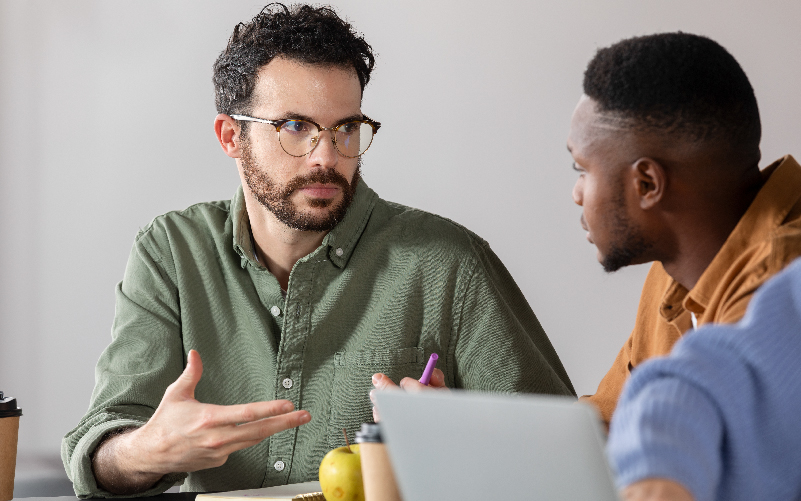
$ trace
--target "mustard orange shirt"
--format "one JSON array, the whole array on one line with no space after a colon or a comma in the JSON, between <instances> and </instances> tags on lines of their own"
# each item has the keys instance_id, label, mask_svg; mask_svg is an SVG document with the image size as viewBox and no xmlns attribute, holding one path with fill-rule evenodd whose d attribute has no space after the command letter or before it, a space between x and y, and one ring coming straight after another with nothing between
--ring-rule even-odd
<instances>
[{"instance_id":1,"label":"mustard orange shirt","mask_svg":"<svg viewBox=\"0 0 801 501\"><path fill-rule=\"evenodd\" d=\"M789 154L761 171L766 181L755 199L694 287L689 291L670 277L659 262L653 263L644 284L633 331L594 395L581 397L598 407L604 420L609 424L624 384L634 368L647 359L668 354L678 339L692 327L691 312L696 315L698 326L708 323L734 323L744 315L747 305L757 288L801 254L801 167Z\"/></svg>"}]
</instances>

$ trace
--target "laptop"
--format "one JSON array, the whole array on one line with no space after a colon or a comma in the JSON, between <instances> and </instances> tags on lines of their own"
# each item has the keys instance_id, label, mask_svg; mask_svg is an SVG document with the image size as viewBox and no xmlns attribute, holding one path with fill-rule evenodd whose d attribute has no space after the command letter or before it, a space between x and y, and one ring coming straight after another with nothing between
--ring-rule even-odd
<instances>
[{"instance_id":1,"label":"laptop","mask_svg":"<svg viewBox=\"0 0 801 501\"><path fill-rule=\"evenodd\" d=\"M604 453L605 437L595 408L566 397L530 395L499 395L454 390L449 392L408 393L400 391L376 392L375 399L381 422L382 432L404 501L433 500L580 500L619 501Z\"/></svg>"}]
</instances>

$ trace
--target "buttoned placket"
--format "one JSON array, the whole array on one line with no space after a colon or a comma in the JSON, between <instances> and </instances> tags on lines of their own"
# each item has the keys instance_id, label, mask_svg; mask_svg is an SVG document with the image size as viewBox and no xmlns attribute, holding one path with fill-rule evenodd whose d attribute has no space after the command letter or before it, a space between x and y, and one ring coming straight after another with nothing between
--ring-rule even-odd
<instances>
[{"instance_id":1,"label":"buttoned placket","mask_svg":"<svg viewBox=\"0 0 801 501\"><path fill-rule=\"evenodd\" d=\"M264 398L290 400L298 410L302 408L303 370L303 356L311 328L312 302L316 285L320 272L320 266L331 265L342 268L347 261L356 235L363 231L378 196L367 188L348 213L361 206L356 212L355 226L343 222L328 234L319 248L296 263L291 273L287 291L281 291L280 286L274 276L260 264L251 235L246 211L243 205L234 223L239 235L247 235L248 241L235 237L235 246L243 268L251 267L250 272L266 315L272 317L276 331L278 344L275 348L275 363L273 375L273 392ZM275 434L267 440L268 452L264 467L265 471L263 486L286 484L291 477L297 436L297 428ZM336 244L337 238L331 238L337 233L343 233L339 237L350 245Z\"/></svg>"},{"instance_id":2,"label":"buttoned placket","mask_svg":"<svg viewBox=\"0 0 801 501\"><path fill-rule=\"evenodd\" d=\"M313 288L320 263L324 262L325 254L324 247L319 249L296 263L292 270L283 308L277 307L270 308L270 312L283 327L276 362L275 399L284 399L292 401L297 409L302 408L303 356L305 345L311 329L311 302L313 295ZM264 485L274 485L287 482L291 472L297 434L297 429L290 429L274 435L269 439L269 456Z\"/></svg>"}]
</instances>

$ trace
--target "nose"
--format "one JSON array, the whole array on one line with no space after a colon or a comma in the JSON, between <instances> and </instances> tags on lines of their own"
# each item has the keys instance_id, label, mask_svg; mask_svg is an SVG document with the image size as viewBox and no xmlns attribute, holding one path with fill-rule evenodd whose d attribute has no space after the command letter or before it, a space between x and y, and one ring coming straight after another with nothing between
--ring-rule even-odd
<instances>
[{"instance_id":1,"label":"nose","mask_svg":"<svg viewBox=\"0 0 801 501\"><path fill-rule=\"evenodd\" d=\"M582 206L583 204L583 186L581 186L582 178L579 178L574 185L572 192L572 196L573 200L577 205Z\"/></svg>"},{"instance_id":2,"label":"nose","mask_svg":"<svg viewBox=\"0 0 801 501\"><path fill-rule=\"evenodd\" d=\"M318 166L326 168L332 168L337 164L339 157L333 139L333 131L321 131L319 136L314 141L314 147L308 157L314 166ZM330 140L325 138L323 134L327 134L330 136Z\"/></svg>"}]
</instances>

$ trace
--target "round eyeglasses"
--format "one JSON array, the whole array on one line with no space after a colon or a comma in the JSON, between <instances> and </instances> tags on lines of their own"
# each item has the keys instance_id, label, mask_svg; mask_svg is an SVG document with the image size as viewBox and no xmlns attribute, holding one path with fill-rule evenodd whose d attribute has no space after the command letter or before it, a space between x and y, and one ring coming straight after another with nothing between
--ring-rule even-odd
<instances>
[{"instance_id":1,"label":"round eyeglasses","mask_svg":"<svg viewBox=\"0 0 801 501\"><path fill-rule=\"evenodd\" d=\"M381 124L366 117L359 120L349 120L329 128L323 127L311 120L291 119L270 120L242 115L231 115L235 120L248 121L267 124L274 126L278 135L280 145L287 154L296 157L301 157L310 153L318 145L321 131L331 131L333 144L338 152L345 157L352 158L361 156L369 147Z\"/></svg>"}]
</instances>

